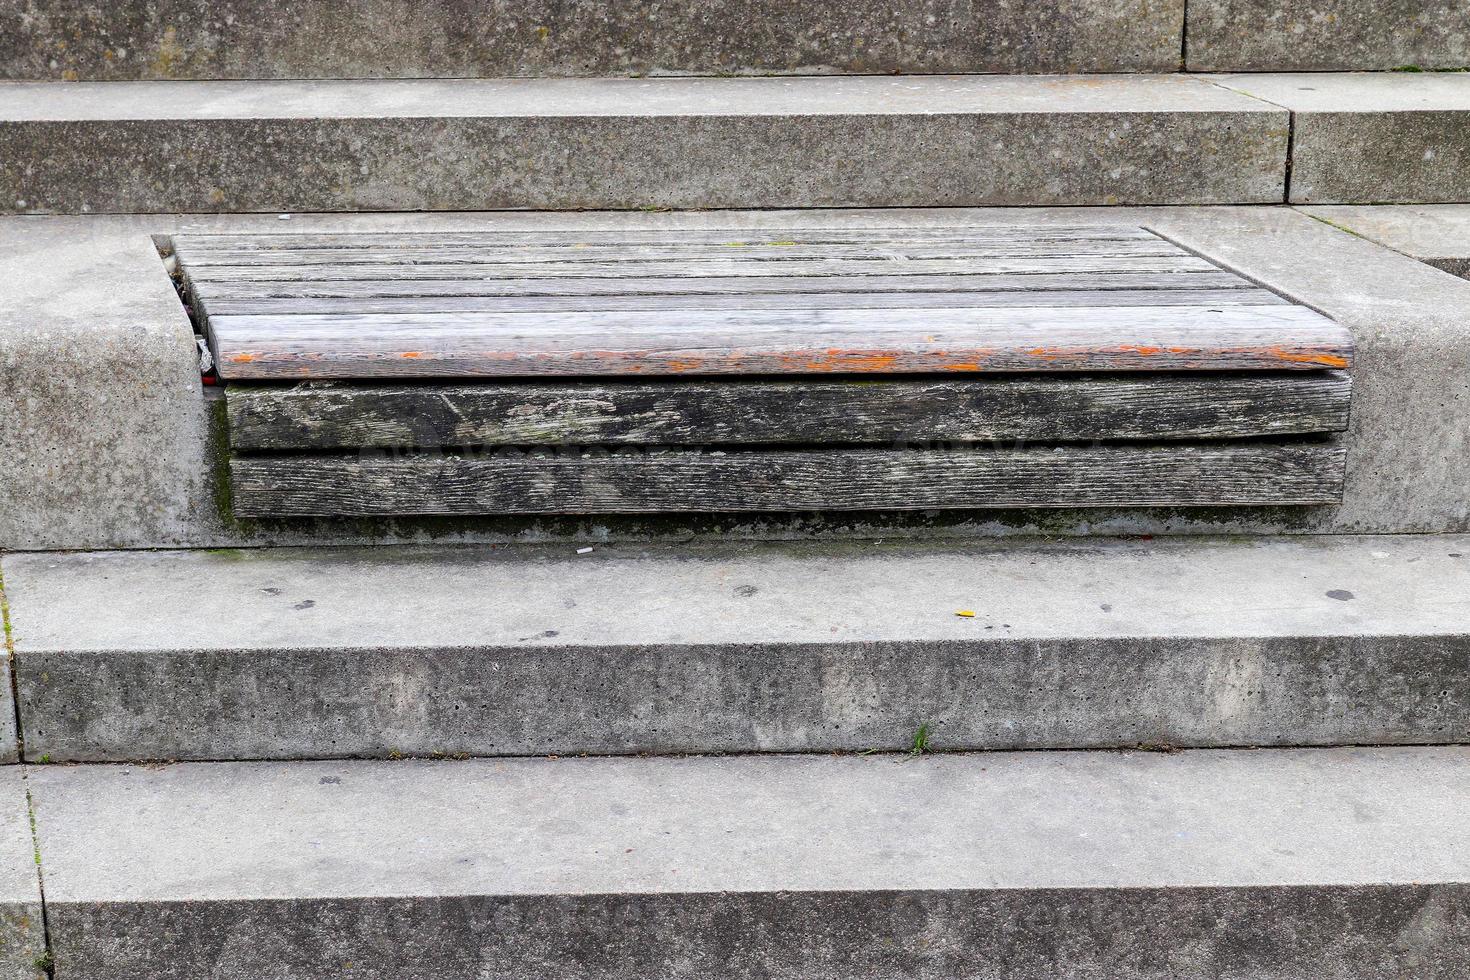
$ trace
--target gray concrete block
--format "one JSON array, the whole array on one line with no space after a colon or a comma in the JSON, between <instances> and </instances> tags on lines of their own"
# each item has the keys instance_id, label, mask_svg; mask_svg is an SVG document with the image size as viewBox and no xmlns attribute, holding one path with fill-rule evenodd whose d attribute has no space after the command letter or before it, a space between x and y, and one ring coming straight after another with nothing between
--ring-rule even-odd
<instances>
[{"instance_id":1,"label":"gray concrete block","mask_svg":"<svg viewBox=\"0 0 1470 980\"><path fill-rule=\"evenodd\" d=\"M971 749L1127 746L1141 743L1199 746L1470 742L1470 537L1395 537L922 546L761 546L603 550L431 548L9 555L4 562L12 600L22 723L29 757L66 761L277 758L452 754L503 755L662 752L822 751L904 747L923 723L938 747Z\"/></svg>"},{"instance_id":2,"label":"gray concrete block","mask_svg":"<svg viewBox=\"0 0 1470 980\"><path fill-rule=\"evenodd\" d=\"M1470 65L1470 17L1459 0L1198 0L1190 0L1188 21L1187 60L1190 71L1328 71L1383 70L1412 66L1428 69L1455 69Z\"/></svg>"},{"instance_id":3,"label":"gray concrete block","mask_svg":"<svg viewBox=\"0 0 1470 980\"><path fill-rule=\"evenodd\" d=\"M1236 74L1216 78L1222 84L1292 110L1293 128L1289 200L1294 203L1425 203L1470 201L1470 74L1459 73Z\"/></svg>"},{"instance_id":4,"label":"gray concrete block","mask_svg":"<svg viewBox=\"0 0 1470 980\"><path fill-rule=\"evenodd\" d=\"M46 942L36 847L31 832L30 813L22 767L17 766L0 767L0 976L8 980L42 980Z\"/></svg>"},{"instance_id":5,"label":"gray concrete block","mask_svg":"<svg viewBox=\"0 0 1470 980\"><path fill-rule=\"evenodd\" d=\"M1470 205L1443 204L1439 205L1348 205L1303 207L1303 212L1462 278L1470 278Z\"/></svg>"},{"instance_id":6,"label":"gray concrete block","mask_svg":"<svg viewBox=\"0 0 1470 980\"><path fill-rule=\"evenodd\" d=\"M1470 967L1470 854L1463 819L1470 802L1470 749L1433 748L1248 752L991 754L966 756L201 764L160 767L41 767L31 777L46 871L49 920L58 976L184 978L335 976L412 980L436 978L850 978L1233 977L1353 980L1462 977Z\"/></svg>"},{"instance_id":7,"label":"gray concrete block","mask_svg":"<svg viewBox=\"0 0 1470 980\"><path fill-rule=\"evenodd\" d=\"M100 5L79 0L0 0L0 21L19 24L0 35L0 77L66 80L571 76L648 74L885 73L1031 73L1172 71L1179 66L1184 0L1055 0L1018 4L995 0L930 0L898 5L869 0L797 5L779 0L703 0L675 3L621 3L616 0L581 0L573 4L541 0L331 0L284 7L273 0L157 0Z\"/></svg>"},{"instance_id":8,"label":"gray concrete block","mask_svg":"<svg viewBox=\"0 0 1470 980\"><path fill-rule=\"evenodd\" d=\"M82 540L108 541L116 545L173 540L204 517L207 504L206 415L192 329L146 228L120 234L85 223L16 219L0 235L0 401L0 548L70 547Z\"/></svg>"},{"instance_id":9,"label":"gray concrete block","mask_svg":"<svg viewBox=\"0 0 1470 980\"><path fill-rule=\"evenodd\" d=\"M257 82L9 83L0 88L0 210L24 212L471 210L493 208L769 207L1256 203L1282 200L1288 123L1283 110L1196 79L1174 76L941 76L860 78L614 79Z\"/></svg>"}]
</instances>

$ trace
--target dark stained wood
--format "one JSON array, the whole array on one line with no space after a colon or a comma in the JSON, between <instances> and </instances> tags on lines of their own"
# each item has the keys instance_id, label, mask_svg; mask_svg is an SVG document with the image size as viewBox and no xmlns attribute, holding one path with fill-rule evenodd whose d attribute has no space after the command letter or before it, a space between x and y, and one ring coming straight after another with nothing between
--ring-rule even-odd
<instances>
[{"instance_id":1,"label":"dark stained wood","mask_svg":"<svg viewBox=\"0 0 1470 980\"><path fill-rule=\"evenodd\" d=\"M344 379L348 378L870 373L1236 370L1345 368L1351 366L1352 339L1343 327L1305 307L1273 306L853 310L604 312L600 313L474 313L211 316L210 324L219 374L228 379Z\"/></svg>"},{"instance_id":2,"label":"dark stained wood","mask_svg":"<svg viewBox=\"0 0 1470 980\"><path fill-rule=\"evenodd\" d=\"M372 385L314 382L284 388L237 385L228 388L231 447L237 452L408 447L631 444L654 445L889 443L940 441L1052 441L1216 439L1342 431L1347 425L1351 383L1345 372L1314 372L1293 374L1039 377L1000 376L977 379L677 381L672 382Z\"/></svg>"},{"instance_id":3,"label":"dark stained wood","mask_svg":"<svg viewBox=\"0 0 1470 980\"><path fill-rule=\"evenodd\" d=\"M1331 445L1245 442L1232 445L981 450L843 449L811 451L561 453L541 456L505 452L474 458L429 455L379 459L348 457L237 457L230 463L235 512L242 517L785 511L967 508L1286 505L1326 504L1339 501L1344 467L1343 450Z\"/></svg>"}]
</instances>

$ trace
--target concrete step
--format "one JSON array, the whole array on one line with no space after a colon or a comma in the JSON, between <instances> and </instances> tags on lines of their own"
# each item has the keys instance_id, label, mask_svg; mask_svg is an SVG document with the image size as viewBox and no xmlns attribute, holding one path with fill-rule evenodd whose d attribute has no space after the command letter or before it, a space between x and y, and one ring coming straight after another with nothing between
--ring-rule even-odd
<instances>
[{"instance_id":1,"label":"concrete step","mask_svg":"<svg viewBox=\"0 0 1470 980\"><path fill-rule=\"evenodd\" d=\"M1470 741L1470 536L1328 536L1295 538L1030 541L883 545L874 543L572 548L430 547L14 554L3 557L26 758L47 761L657 753L902 749L926 726L932 744L947 749L1460 743Z\"/></svg>"},{"instance_id":2,"label":"concrete step","mask_svg":"<svg viewBox=\"0 0 1470 980\"><path fill-rule=\"evenodd\" d=\"M56 978L352 978L363 980L444 980L548 977L656 980L703 977L819 980L1060 977L1450 980L1470 973L1470 843L1463 826L1470 799L1470 748L881 756L206 764L30 768L26 780L33 801Z\"/></svg>"},{"instance_id":3,"label":"concrete step","mask_svg":"<svg viewBox=\"0 0 1470 980\"><path fill-rule=\"evenodd\" d=\"M1422 203L1470 202L1470 73L1403 73L1318 73L1215 76L1218 83L1291 110L1293 123L1289 201L1302 204L1418 202Z\"/></svg>"},{"instance_id":4,"label":"concrete step","mask_svg":"<svg viewBox=\"0 0 1470 980\"><path fill-rule=\"evenodd\" d=\"M457 0L315 0L311 4L283 5L277 0L118 0L104 5L86 0L0 0L0 21L17 17L18 27L0 33L0 77L75 80L269 78L572 76L674 73L683 74L1170 71L1179 67L1185 0L1052 0L1044 4L1001 4L948 0L903 4L856 0L815 4L764 0L686 0L676 3L630 3L613 0L502 0L484 4Z\"/></svg>"},{"instance_id":5,"label":"concrete step","mask_svg":"<svg viewBox=\"0 0 1470 980\"><path fill-rule=\"evenodd\" d=\"M1470 279L1470 205L1458 204L1436 205L1346 206L1320 206L1303 209L1313 216L1461 278Z\"/></svg>"},{"instance_id":6,"label":"concrete step","mask_svg":"<svg viewBox=\"0 0 1470 980\"><path fill-rule=\"evenodd\" d=\"M933 76L925 77L600 79L258 82L0 83L0 208L22 212L470 210L504 208L778 207L1168 203L1269 203L1283 200L1289 126L1285 110L1201 79L1178 76Z\"/></svg>"},{"instance_id":7,"label":"concrete step","mask_svg":"<svg viewBox=\"0 0 1470 980\"><path fill-rule=\"evenodd\" d=\"M1187 61L1190 71L1327 71L1404 69L1455 70L1470 65L1470 21L1461 0L1210 0L1189 0L1188 15Z\"/></svg>"}]
</instances>

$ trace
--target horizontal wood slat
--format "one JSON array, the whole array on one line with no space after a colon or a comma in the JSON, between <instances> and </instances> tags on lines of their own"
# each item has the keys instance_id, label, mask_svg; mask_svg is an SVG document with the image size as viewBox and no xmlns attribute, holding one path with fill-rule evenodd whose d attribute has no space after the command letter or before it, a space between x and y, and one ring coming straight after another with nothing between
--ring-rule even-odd
<instances>
[{"instance_id":1,"label":"horizontal wood slat","mask_svg":"<svg viewBox=\"0 0 1470 980\"><path fill-rule=\"evenodd\" d=\"M1342 327L1306 308L1286 306L917 309L913 310L604 312L600 313L471 313L215 316L211 320L220 375L233 379L757 374L878 373L1013 371L1312 369L1349 367L1352 354L1351 338Z\"/></svg>"},{"instance_id":2,"label":"horizontal wood slat","mask_svg":"<svg viewBox=\"0 0 1470 980\"><path fill-rule=\"evenodd\" d=\"M391 459L327 457L235 458L230 465L235 512L244 517L786 511L962 508L1271 505L1327 504L1339 500L1344 459L1342 450L1331 445L1246 443L1219 446L1067 448L1018 450L917 450L851 449L709 453L678 451L597 455L494 455L476 458L425 456Z\"/></svg>"},{"instance_id":3,"label":"horizontal wood slat","mask_svg":"<svg viewBox=\"0 0 1470 980\"><path fill-rule=\"evenodd\" d=\"M799 295L817 293L899 294L914 293L1017 293L1017 306L1038 302L1027 294L1054 291L1092 291L1103 293L1119 290L1155 292L1234 289L1255 294L1266 292L1234 274L1216 270L1185 273L1028 273L950 276L738 277L606 279L588 278L486 278L442 280L329 280L202 282L192 281L193 293L201 300L314 297L583 296Z\"/></svg>"},{"instance_id":4,"label":"horizontal wood slat","mask_svg":"<svg viewBox=\"0 0 1470 980\"><path fill-rule=\"evenodd\" d=\"M849 244L856 241L871 244L990 242L1158 241L1160 237L1140 227L1122 225L1084 226L978 226L943 228L917 228L691 229L507 231L346 232L342 233L185 234L172 237L177 254L234 249L346 248L379 249L387 247L460 246L545 246L571 248L600 247L619 249L632 245L696 247L740 242L750 244Z\"/></svg>"},{"instance_id":5,"label":"horizontal wood slat","mask_svg":"<svg viewBox=\"0 0 1470 980\"><path fill-rule=\"evenodd\" d=\"M940 292L745 294L688 295L675 297L654 295L566 296L371 297L212 299L200 305L211 315L499 312L579 312L689 310L797 310L971 308L1037 305L1035 293L996 291L972 293ZM1286 301L1264 289L1112 290L1048 291L1043 300L1048 307L1286 305Z\"/></svg>"},{"instance_id":6,"label":"horizontal wood slat","mask_svg":"<svg viewBox=\"0 0 1470 980\"><path fill-rule=\"evenodd\" d=\"M242 452L408 447L625 444L680 445L775 443L869 443L1013 440L1048 441L1219 439L1342 431L1347 425L1351 382L1344 372L1273 375L1090 377L994 377L981 380L914 379L875 381L786 380L631 383L370 385L314 382L288 387L232 386L228 398L231 447Z\"/></svg>"}]
</instances>

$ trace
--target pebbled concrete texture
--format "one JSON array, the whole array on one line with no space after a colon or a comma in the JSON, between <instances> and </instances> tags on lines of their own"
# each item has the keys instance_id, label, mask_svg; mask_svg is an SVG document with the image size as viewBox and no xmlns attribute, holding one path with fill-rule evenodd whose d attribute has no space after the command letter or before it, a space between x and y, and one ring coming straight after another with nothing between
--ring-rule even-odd
<instances>
[{"instance_id":1,"label":"pebbled concrete texture","mask_svg":"<svg viewBox=\"0 0 1470 980\"><path fill-rule=\"evenodd\" d=\"M9 555L3 561L12 601L22 724L30 760L311 758L468 753L478 755L860 750L904 747L923 723L938 748L963 749L1470 742L1470 535L1313 538L915 545L795 545L574 549L395 548Z\"/></svg>"},{"instance_id":2,"label":"pebbled concrete texture","mask_svg":"<svg viewBox=\"0 0 1470 980\"><path fill-rule=\"evenodd\" d=\"M0 77L65 80L573 76L660 74L1067 72L1170 71L1178 68L1184 0L1051 0L1022 4L996 0L922 0L902 5L856 0L835 4L794 4L771 0L623 3L612 0L584 0L573 5L544 0L330 0L285 7L271 0L159 0L101 5L83 0L0 0L0 21L19 25L0 36Z\"/></svg>"},{"instance_id":3,"label":"pebbled concrete texture","mask_svg":"<svg viewBox=\"0 0 1470 980\"><path fill-rule=\"evenodd\" d=\"M6 290L0 290L0 339L13 363L35 365L36 378L0 391L0 460L20 462L0 466L0 548L39 549L420 541L489 541L843 537L1330 532L1395 533L1470 531L1470 454L1453 450L1470 444L1470 378L1458 367L1470 359L1470 284L1290 208L959 209L688 213L523 213L306 215L89 216L0 218L0 239L7 247ZM194 348L149 236L183 232L365 231L590 228L976 227L1117 224L1145 224L1349 325L1358 345L1345 496L1341 507L1263 510L1018 512L1013 514L809 515L663 519L257 522L233 521L215 478L223 424L211 436L209 407L194 376ZM95 377L144 377L126 386L80 388L69 380L84 360ZM56 334L33 327L35 310L48 310L75 332ZM137 398L138 390L162 390L167 397ZM64 472L43 461L66 459ZM57 357L68 374L56 377Z\"/></svg>"},{"instance_id":4,"label":"pebbled concrete texture","mask_svg":"<svg viewBox=\"0 0 1470 980\"><path fill-rule=\"evenodd\" d=\"M1277 108L1183 76L973 76L264 82L0 83L0 209L23 213L450 210L493 208L788 207L1257 203L1282 200L1288 120Z\"/></svg>"},{"instance_id":5,"label":"pebbled concrete texture","mask_svg":"<svg viewBox=\"0 0 1470 980\"><path fill-rule=\"evenodd\" d=\"M1291 110L1293 125L1289 200L1295 204L1470 202L1470 73L1381 73L1215 75L1217 83Z\"/></svg>"},{"instance_id":6,"label":"pebbled concrete texture","mask_svg":"<svg viewBox=\"0 0 1470 980\"><path fill-rule=\"evenodd\" d=\"M207 421L191 327L149 235L141 230L128 234L86 223L11 219L0 230L0 444L0 548L67 547L90 539L121 543L174 538L198 523L209 500L206 479Z\"/></svg>"},{"instance_id":7,"label":"pebbled concrete texture","mask_svg":"<svg viewBox=\"0 0 1470 980\"><path fill-rule=\"evenodd\" d=\"M1426 69L1456 69L1470 66L1470 15L1460 0L1376 0L1370 4L1357 0L1190 0L1188 15L1187 64L1190 71L1327 71L1386 70L1410 66Z\"/></svg>"},{"instance_id":8,"label":"pebbled concrete texture","mask_svg":"<svg viewBox=\"0 0 1470 980\"><path fill-rule=\"evenodd\" d=\"M1470 205L1319 206L1302 209L1313 216L1457 276L1470 279Z\"/></svg>"},{"instance_id":9,"label":"pebbled concrete texture","mask_svg":"<svg viewBox=\"0 0 1470 980\"><path fill-rule=\"evenodd\" d=\"M39 873L23 770L20 766L0 767L0 976L8 980L42 980L46 975L42 968L46 944Z\"/></svg>"},{"instance_id":10,"label":"pebbled concrete texture","mask_svg":"<svg viewBox=\"0 0 1470 980\"><path fill-rule=\"evenodd\" d=\"M986 754L979 756L578 760L42 767L31 773L58 976L247 978L339 975L370 978L530 977L625 978L1057 977L1452 978L1470 969L1470 857L1462 817L1470 802L1470 749L1434 748L1247 752Z\"/></svg>"}]
</instances>

